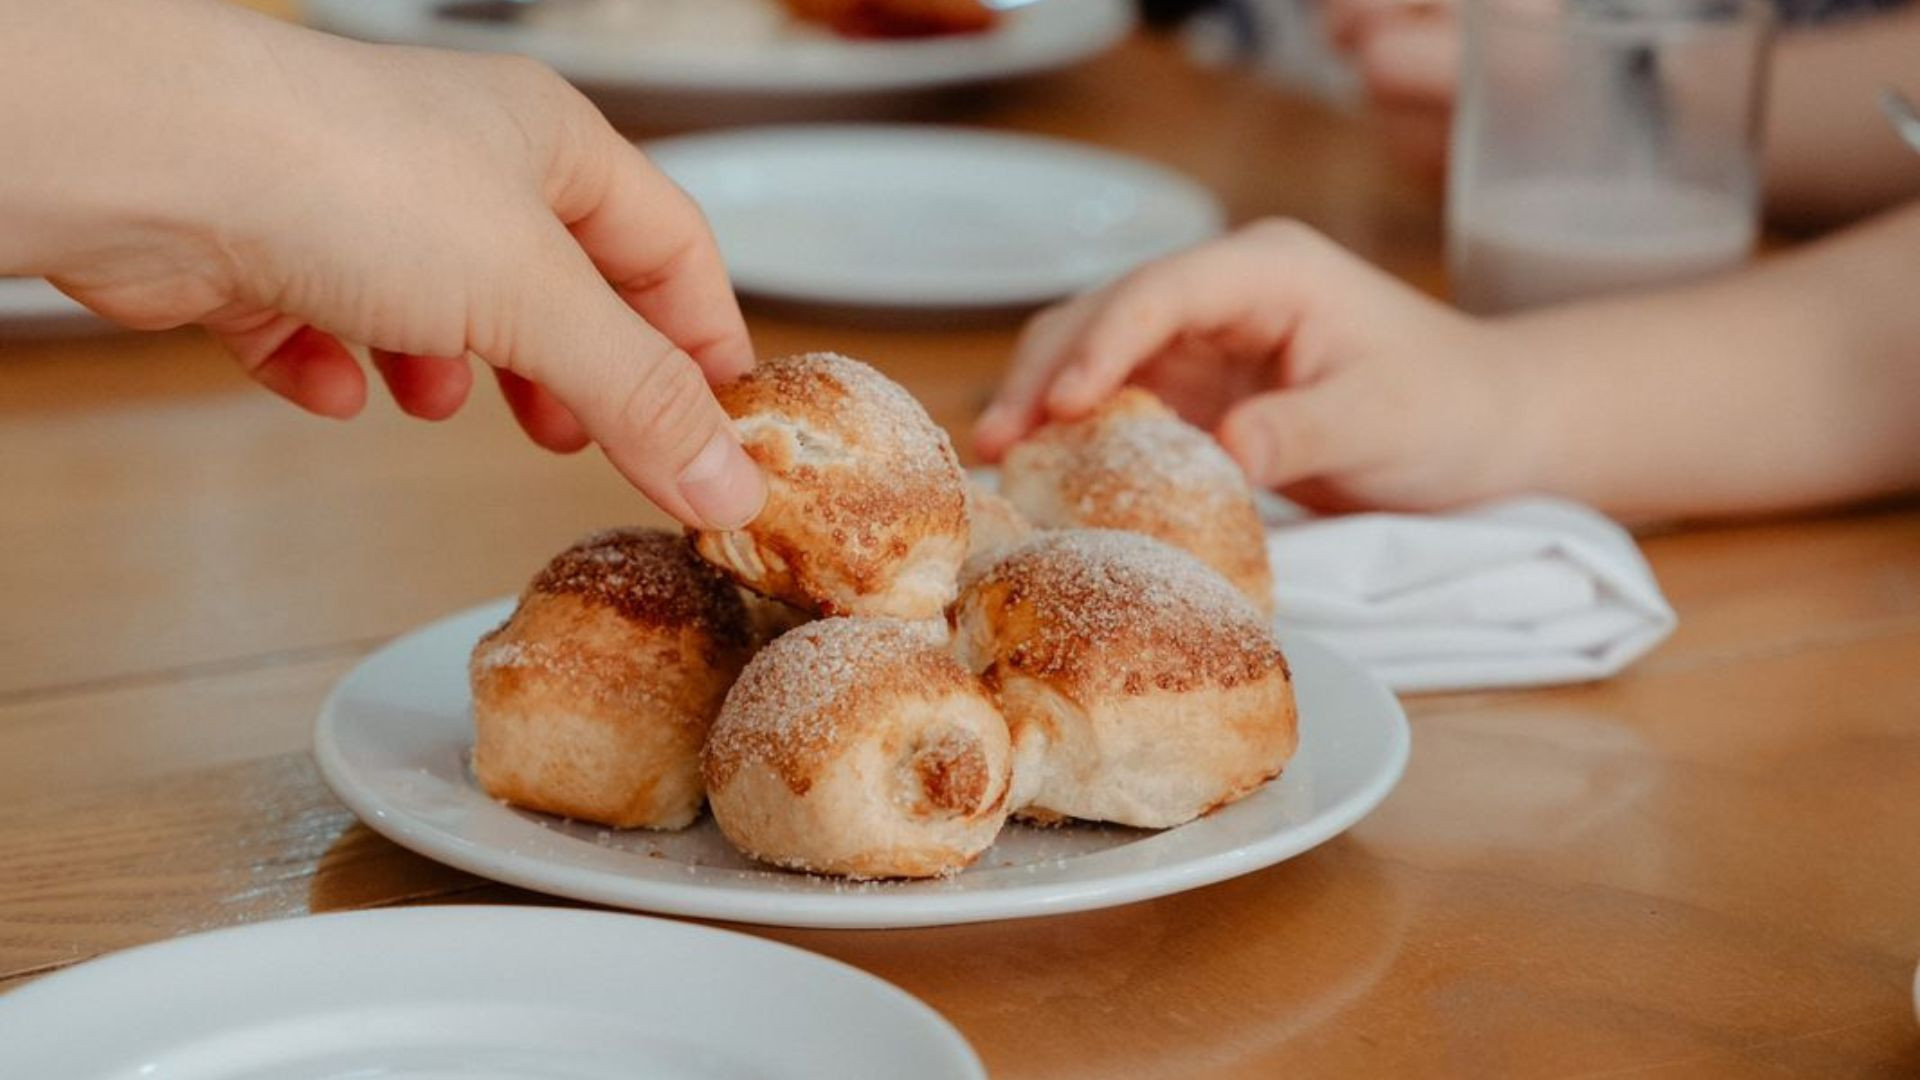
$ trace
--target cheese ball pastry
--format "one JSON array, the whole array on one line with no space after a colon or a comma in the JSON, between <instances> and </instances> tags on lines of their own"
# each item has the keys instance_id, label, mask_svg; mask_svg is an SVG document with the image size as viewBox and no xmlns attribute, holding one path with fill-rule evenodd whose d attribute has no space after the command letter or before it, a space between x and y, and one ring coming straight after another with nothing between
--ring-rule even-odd
<instances>
[{"instance_id":1,"label":"cheese ball pastry","mask_svg":"<svg viewBox=\"0 0 1920 1080\"><path fill-rule=\"evenodd\" d=\"M993 691L1011 730L1014 752L1013 809L1023 817L1044 822L1074 817L1157 829L1181 824L1255 790L1282 770L1297 746L1296 716L1289 670L1266 619L1219 575L1187 553L1142 534L1106 530L1067 530L1037 534L964 582L955 611L954 648Z\"/></svg>"},{"instance_id":2,"label":"cheese ball pastry","mask_svg":"<svg viewBox=\"0 0 1920 1080\"><path fill-rule=\"evenodd\" d=\"M766 361L743 377L714 391L734 421L749 455L765 470L770 494L761 515L741 530L696 532L697 549L703 557L759 593L819 614L889 616L912 619L936 617L950 601L968 540L965 477L948 437L905 390L863 363L836 354L814 353Z\"/></svg>"},{"instance_id":3,"label":"cheese ball pastry","mask_svg":"<svg viewBox=\"0 0 1920 1080\"><path fill-rule=\"evenodd\" d=\"M738 588L695 555L684 535L649 529L619 529L591 536L556 556L532 581L509 620L477 643L470 664L476 742L473 753L474 774L486 792L515 806L611 826L678 829L694 821L704 799L699 754L714 716L755 644L753 624Z\"/></svg>"},{"instance_id":4,"label":"cheese ball pastry","mask_svg":"<svg viewBox=\"0 0 1920 1080\"><path fill-rule=\"evenodd\" d=\"M756 859L785 868L866 879L930 877L958 872L990 846L1007 818L1011 752L1006 725L983 686L951 656L939 624L856 617L820 619L787 633L754 657L729 695L713 728L703 757L713 817L732 844Z\"/></svg>"},{"instance_id":5,"label":"cheese ball pastry","mask_svg":"<svg viewBox=\"0 0 1920 1080\"><path fill-rule=\"evenodd\" d=\"M984 559L990 559L1032 534L1034 526L1005 498L971 478L967 486L968 501L969 541L966 559L968 564Z\"/></svg>"},{"instance_id":6,"label":"cheese ball pastry","mask_svg":"<svg viewBox=\"0 0 1920 1080\"><path fill-rule=\"evenodd\" d=\"M1129 386L1082 420L1050 423L1008 451L1001 470L1001 491L1014 506L1040 528L1084 527L1122 529L1148 534L1192 553L1226 577L1264 614L1271 614L1273 580L1267 556L1265 532L1246 476L1210 435L1188 424L1148 391Z\"/></svg>"}]
</instances>

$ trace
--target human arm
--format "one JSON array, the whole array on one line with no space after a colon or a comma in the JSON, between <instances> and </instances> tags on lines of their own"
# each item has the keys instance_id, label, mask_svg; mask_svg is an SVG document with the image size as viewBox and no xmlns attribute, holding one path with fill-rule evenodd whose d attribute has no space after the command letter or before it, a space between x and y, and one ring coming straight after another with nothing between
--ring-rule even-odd
<instances>
[{"instance_id":1,"label":"human arm","mask_svg":"<svg viewBox=\"0 0 1920 1080\"><path fill-rule=\"evenodd\" d=\"M1920 488L1920 309L1909 301L1920 272L1920 205L1757 268L1687 288L1582 303L1496 320L1473 319L1419 295L1298 224L1265 223L1153 265L1038 318L1024 334L1006 383L977 430L977 446L990 459L1048 416L1079 416L1125 381L1143 383L1216 435L1254 480L1324 509L1437 509L1525 490L1562 494L1632 518L1734 515L1825 505Z\"/></svg>"},{"instance_id":2,"label":"human arm","mask_svg":"<svg viewBox=\"0 0 1920 1080\"><path fill-rule=\"evenodd\" d=\"M343 343L365 344L403 409L431 419L451 414L467 396L469 351L493 365L514 413L537 443L562 451L597 441L617 468L661 507L689 524L736 526L757 512L765 488L707 387L749 368L752 350L711 238L696 208L562 80L530 61L351 43L209 0L0 0L0 34L9 55L0 70L0 140L13 151L0 176L0 273L42 275L98 312L136 329L204 323L260 383L323 416L352 416L365 402L365 376Z\"/></svg>"}]
</instances>

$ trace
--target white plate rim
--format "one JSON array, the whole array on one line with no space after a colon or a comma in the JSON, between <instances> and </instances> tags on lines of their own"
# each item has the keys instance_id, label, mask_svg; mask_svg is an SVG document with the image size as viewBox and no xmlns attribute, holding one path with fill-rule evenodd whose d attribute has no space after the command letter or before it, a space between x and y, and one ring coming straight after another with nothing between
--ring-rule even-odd
<instances>
[{"instance_id":1,"label":"white plate rim","mask_svg":"<svg viewBox=\"0 0 1920 1080\"><path fill-rule=\"evenodd\" d=\"M0 327L17 323L40 324L96 324L102 327L110 325L99 316L59 290L43 278L0 276Z\"/></svg>"},{"instance_id":2,"label":"white plate rim","mask_svg":"<svg viewBox=\"0 0 1920 1080\"><path fill-rule=\"evenodd\" d=\"M877 42L827 38L781 43L732 55L688 48L685 44L633 42L624 58L614 59L599 45L571 40L566 32L463 24L433 16L442 0L305 0L304 17L317 28L371 40L525 54L549 64L566 77L598 87L643 91L715 94L776 94L790 97L908 92L1014 78L1066 66L1106 51L1132 31L1135 20L1128 0L1055 0L1007 13L1004 26L988 34Z\"/></svg>"},{"instance_id":3,"label":"white plate rim","mask_svg":"<svg viewBox=\"0 0 1920 1080\"><path fill-rule=\"evenodd\" d=\"M1100 146L1042 135L985 128L905 123L812 123L750 126L658 138L637 145L669 177L696 169L724 168L728 160L801 150L854 167L860 154L911 152L937 172L939 159L977 165L983 155L1017 157L1061 171L1076 171L1105 183L1122 182L1179 217L1178 230L1163 247L1141 253L1140 261L1109 266L1104 279L1072 266L1039 267L986 285L971 279L946 287L876 275L851 286L822 281L805 261L766 266L736 255L727 257L733 287L748 295L809 304L838 304L877 308L1005 308L1049 302L1097 285L1147 260L1217 237L1228 220L1219 198L1205 185L1170 166ZM710 222L726 212L726 205L710 200L702 203ZM700 191L675 177L700 202Z\"/></svg>"},{"instance_id":4,"label":"white plate rim","mask_svg":"<svg viewBox=\"0 0 1920 1080\"><path fill-rule=\"evenodd\" d=\"M548 941L539 931L561 925L590 928L596 934L633 936L636 941L676 938L707 949L760 958L777 957L821 979L834 980L861 995L867 1008L883 1007L895 1023L912 1023L914 1037L953 1075L986 1079L985 1067L964 1035L936 1009L901 987L844 961L750 933L631 913L522 905L453 904L376 908L274 919L192 933L108 953L46 975L0 997L0 1024L22 1024L45 998L84 996L117 980L164 975L170 970L192 970L196 956L243 940L253 948L297 952L301 942L339 931L345 941L357 940L352 930L371 925L400 932L409 939L428 933L495 950ZM7 1044L0 1040L0 1065L6 1064Z\"/></svg>"},{"instance_id":5,"label":"white plate rim","mask_svg":"<svg viewBox=\"0 0 1920 1080\"><path fill-rule=\"evenodd\" d=\"M1363 669L1302 633L1282 631L1282 643L1297 674L1305 654L1363 685L1386 729L1383 760L1360 788L1302 823L1224 853L1179 864L1066 885L1041 883L981 893L848 892L823 894L765 893L719 889L694 883L636 878L588 867L558 866L487 847L395 810L377 787L356 774L338 742L338 714L356 675L380 656L464 620L504 618L515 601L510 596L466 609L406 633L365 657L333 686L315 721L313 753L326 784L363 823L404 848L478 876L548 894L639 911L765 925L812 928L879 929L947 925L1095 910L1187 891L1262 869L1302 854L1349 829L1382 802L1403 776L1410 753L1411 731L1398 699ZM1204 826L1204 820L1180 828Z\"/></svg>"}]
</instances>

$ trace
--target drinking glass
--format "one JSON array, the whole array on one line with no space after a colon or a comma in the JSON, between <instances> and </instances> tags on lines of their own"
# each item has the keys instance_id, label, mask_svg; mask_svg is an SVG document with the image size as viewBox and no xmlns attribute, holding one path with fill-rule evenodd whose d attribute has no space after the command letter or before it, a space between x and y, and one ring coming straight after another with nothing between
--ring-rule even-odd
<instances>
[{"instance_id":1,"label":"drinking glass","mask_svg":"<svg viewBox=\"0 0 1920 1080\"><path fill-rule=\"evenodd\" d=\"M1465 39L1451 148L1448 199L1449 258L1455 302L1471 312L1494 313L1593 294L1683 280L1738 264L1750 255L1758 232L1762 109L1773 16L1767 0L1464 0Z\"/></svg>"}]
</instances>

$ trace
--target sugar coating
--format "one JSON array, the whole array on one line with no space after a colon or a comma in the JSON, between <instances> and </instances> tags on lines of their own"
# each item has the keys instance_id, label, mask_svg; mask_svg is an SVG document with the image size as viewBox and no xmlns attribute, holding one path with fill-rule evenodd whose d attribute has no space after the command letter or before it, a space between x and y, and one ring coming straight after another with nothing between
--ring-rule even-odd
<instances>
[{"instance_id":1,"label":"sugar coating","mask_svg":"<svg viewBox=\"0 0 1920 1080\"><path fill-rule=\"evenodd\" d=\"M1025 610L1026 618L1000 617L1002 628L1018 625L1013 639L995 643L1001 662L1027 675L1071 684L1097 682L1127 693L1185 689L1204 684L1230 686L1263 676L1284 662L1268 623L1248 600L1219 574L1186 551L1139 533L1102 529L1069 529L1036 534L963 583L963 607L975 596L999 597L1005 608Z\"/></svg>"},{"instance_id":2,"label":"sugar coating","mask_svg":"<svg viewBox=\"0 0 1920 1080\"><path fill-rule=\"evenodd\" d=\"M529 607L565 596L613 612L631 628L658 632L657 640L670 641L689 631L713 659L742 652L754 642L754 625L745 601L729 579L697 557L684 536L655 529L621 527L589 535L553 558L530 583L512 617L479 640L470 663L475 678L510 667L539 671L551 678L568 680L578 693L608 693L632 680L614 677L604 651L571 634L528 639L522 631Z\"/></svg>"},{"instance_id":3,"label":"sugar coating","mask_svg":"<svg viewBox=\"0 0 1920 1080\"><path fill-rule=\"evenodd\" d=\"M705 755L708 784L720 787L747 760L767 761L794 788L802 791L815 766L871 718L870 702L891 695L935 696L950 690L979 692L977 684L943 647L944 628L939 622L855 617L821 619L789 631L751 659L728 695L708 739Z\"/></svg>"},{"instance_id":4,"label":"sugar coating","mask_svg":"<svg viewBox=\"0 0 1920 1080\"><path fill-rule=\"evenodd\" d=\"M1012 468L1040 467L1055 476L1066 520L1040 520L1043 525L1133 526L1151 520L1186 534L1217 524L1221 503L1251 505L1251 490L1243 472L1209 434L1189 424L1147 392L1129 388L1112 400L1104 409L1081 421L1049 425L1016 452ZM1025 507L1030 515L1040 508Z\"/></svg>"},{"instance_id":5,"label":"sugar coating","mask_svg":"<svg viewBox=\"0 0 1920 1080\"><path fill-rule=\"evenodd\" d=\"M945 431L933 422L919 401L904 388L869 365L837 353L812 352L763 361L740 381L744 384L759 384L775 401L808 403L809 410L825 407L833 416L833 434L849 444L870 452L887 454L886 466L893 477L938 476L942 478L959 473L958 458Z\"/></svg>"},{"instance_id":6,"label":"sugar coating","mask_svg":"<svg viewBox=\"0 0 1920 1080\"><path fill-rule=\"evenodd\" d=\"M711 634L725 646L746 646L752 638L747 609L729 579L698 557L683 534L643 528L619 528L592 534L559 554L533 579L528 595L574 595L615 610L630 621L665 628L696 628Z\"/></svg>"},{"instance_id":7,"label":"sugar coating","mask_svg":"<svg viewBox=\"0 0 1920 1080\"><path fill-rule=\"evenodd\" d=\"M1242 470L1210 436L1171 415L1145 416L1111 425L1083 449L1083 459L1090 467L1075 501L1082 517L1096 514L1104 505L1125 516L1146 508L1137 504L1151 503L1156 514L1184 526L1199 526L1218 511L1208 505L1208 497L1217 493L1238 499L1251 497Z\"/></svg>"},{"instance_id":8,"label":"sugar coating","mask_svg":"<svg viewBox=\"0 0 1920 1080\"><path fill-rule=\"evenodd\" d=\"M738 532L700 534L699 553L755 590L817 613L933 617L951 600L954 575L965 551L967 512L964 475L948 436L905 389L865 364L837 354L811 353L769 360L743 377L715 389L721 404L735 420L747 452L764 469L769 481L768 503L758 518Z\"/></svg>"}]
</instances>

